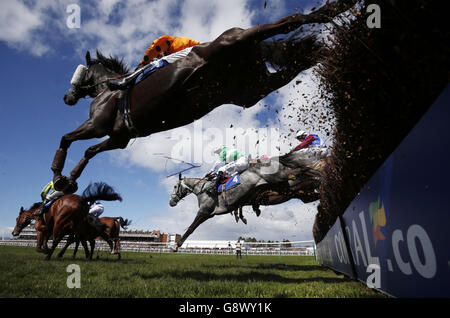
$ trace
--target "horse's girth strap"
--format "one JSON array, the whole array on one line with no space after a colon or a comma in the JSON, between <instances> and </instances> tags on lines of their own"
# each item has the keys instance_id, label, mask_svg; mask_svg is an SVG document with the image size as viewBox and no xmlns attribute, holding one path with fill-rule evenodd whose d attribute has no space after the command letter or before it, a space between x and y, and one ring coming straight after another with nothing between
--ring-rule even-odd
<instances>
[{"instance_id":1,"label":"horse's girth strap","mask_svg":"<svg viewBox=\"0 0 450 318\"><path fill-rule=\"evenodd\" d=\"M129 96L128 91L125 91L121 97L117 98L117 100L119 112L123 114L124 122L129 131L133 136L138 138L139 134L131 118L131 116L130 111L131 113L130 107Z\"/></svg>"}]
</instances>

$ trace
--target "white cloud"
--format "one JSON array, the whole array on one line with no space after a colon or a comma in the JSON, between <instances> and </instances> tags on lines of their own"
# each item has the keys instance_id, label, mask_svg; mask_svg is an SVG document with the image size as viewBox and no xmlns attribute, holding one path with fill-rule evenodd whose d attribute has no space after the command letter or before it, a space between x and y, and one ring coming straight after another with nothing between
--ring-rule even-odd
<instances>
[{"instance_id":1,"label":"white cloud","mask_svg":"<svg viewBox=\"0 0 450 318\"><path fill-rule=\"evenodd\" d=\"M38 42L33 48L31 45L35 36L35 30L41 27L43 23L40 12L34 12L22 3L17 1L10 0L6 0L1 2L0 19L0 40L4 41L9 45L17 49L32 48L31 53L39 56L47 50L47 46Z\"/></svg>"},{"instance_id":2,"label":"white cloud","mask_svg":"<svg viewBox=\"0 0 450 318\"><path fill-rule=\"evenodd\" d=\"M12 236L13 227L0 227L0 237L4 238L3 239L7 238L11 238Z\"/></svg>"}]
</instances>

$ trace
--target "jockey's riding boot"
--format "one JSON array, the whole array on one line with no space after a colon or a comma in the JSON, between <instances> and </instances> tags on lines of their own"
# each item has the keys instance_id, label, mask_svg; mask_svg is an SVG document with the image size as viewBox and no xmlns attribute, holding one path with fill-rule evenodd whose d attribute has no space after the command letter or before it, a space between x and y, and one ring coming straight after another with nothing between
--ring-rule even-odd
<instances>
[{"instance_id":1,"label":"jockey's riding boot","mask_svg":"<svg viewBox=\"0 0 450 318\"><path fill-rule=\"evenodd\" d=\"M37 210L34 214L34 216L37 216L41 218L42 220L43 211L44 213L44 208L45 206L48 202L46 199L42 204L38 211Z\"/></svg>"},{"instance_id":2,"label":"jockey's riding boot","mask_svg":"<svg viewBox=\"0 0 450 318\"><path fill-rule=\"evenodd\" d=\"M224 173L221 171L219 171L217 175L214 183L213 192L214 194L218 194L219 193L218 188L219 187Z\"/></svg>"}]
</instances>

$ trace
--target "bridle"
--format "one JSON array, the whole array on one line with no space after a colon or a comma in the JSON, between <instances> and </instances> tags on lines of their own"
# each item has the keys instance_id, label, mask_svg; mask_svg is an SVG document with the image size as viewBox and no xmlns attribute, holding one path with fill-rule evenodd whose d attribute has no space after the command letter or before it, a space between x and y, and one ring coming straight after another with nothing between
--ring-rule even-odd
<instances>
[{"instance_id":1,"label":"bridle","mask_svg":"<svg viewBox=\"0 0 450 318\"><path fill-rule=\"evenodd\" d=\"M178 184L177 191L171 195L172 197L175 196L177 200L175 201L177 202L181 201L187 195L182 193L181 192L182 188L187 190L187 193L192 193L194 192L194 188L190 188L189 186L184 183L184 179L181 179Z\"/></svg>"},{"instance_id":2,"label":"bridle","mask_svg":"<svg viewBox=\"0 0 450 318\"><path fill-rule=\"evenodd\" d=\"M118 79L129 76L130 75L134 73L132 72L128 72L128 73L115 76L104 79L106 80L99 81L99 82L87 85L74 85L75 90L90 90L100 85L105 84L110 81L116 79ZM91 62L88 66L87 68L95 64L101 64L101 62L97 61L95 62Z\"/></svg>"},{"instance_id":3,"label":"bridle","mask_svg":"<svg viewBox=\"0 0 450 318\"><path fill-rule=\"evenodd\" d=\"M28 213L25 217L25 220L19 225L16 226L20 229L20 231L24 229L25 227L29 225L34 218L32 215L28 215ZM20 214L18 218L22 217L21 216Z\"/></svg>"},{"instance_id":4,"label":"bridle","mask_svg":"<svg viewBox=\"0 0 450 318\"><path fill-rule=\"evenodd\" d=\"M98 86L106 83L110 81L115 79L119 79L130 75L133 73L131 72L124 74L115 76L101 81L93 84L81 86L74 86L74 87L85 90L89 90Z\"/></svg>"},{"instance_id":5,"label":"bridle","mask_svg":"<svg viewBox=\"0 0 450 318\"><path fill-rule=\"evenodd\" d=\"M196 186L204 179L199 179L192 188L186 184L184 183L185 179L180 179L180 181L178 185L177 191L171 195L172 199L175 195L177 202L181 201L188 194L185 194L181 193L182 188L183 189L187 190L187 193L194 193L195 195L199 195L205 192L204 186L205 186L207 182L203 182L203 183L199 192L195 192L195 190Z\"/></svg>"}]
</instances>

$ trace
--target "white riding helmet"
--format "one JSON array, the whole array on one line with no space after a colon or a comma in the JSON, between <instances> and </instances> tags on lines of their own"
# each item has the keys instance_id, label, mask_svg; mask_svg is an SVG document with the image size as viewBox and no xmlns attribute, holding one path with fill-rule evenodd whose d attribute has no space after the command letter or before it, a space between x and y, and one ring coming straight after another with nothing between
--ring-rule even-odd
<instances>
[{"instance_id":1,"label":"white riding helmet","mask_svg":"<svg viewBox=\"0 0 450 318\"><path fill-rule=\"evenodd\" d=\"M300 129L297 133L296 138L299 138L307 135L307 133L305 131L301 130Z\"/></svg>"},{"instance_id":2,"label":"white riding helmet","mask_svg":"<svg viewBox=\"0 0 450 318\"><path fill-rule=\"evenodd\" d=\"M220 154L222 152L223 148L223 146L220 146L216 148L213 150L214 155L215 154Z\"/></svg>"}]
</instances>

